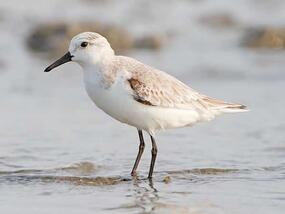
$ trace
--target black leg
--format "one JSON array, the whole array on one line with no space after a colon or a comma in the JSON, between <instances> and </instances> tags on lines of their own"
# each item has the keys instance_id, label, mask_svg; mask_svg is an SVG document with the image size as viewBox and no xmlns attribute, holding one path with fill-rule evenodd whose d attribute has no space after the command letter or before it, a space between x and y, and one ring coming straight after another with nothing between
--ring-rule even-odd
<instances>
[{"instance_id":1,"label":"black leg","mask_svg":"<svg viewBox=\"0 0 285 214\"><path fill-rule=\"evenodd\" d=\"M139 138L140 142L139 149L135 162L135 163L132 170L131 174L132 176L136 175L136 170L140 161L142 155L145 147L145 143L144 142L142 130L140 130L138 129Z\"/></svg>"},{"instance_id":2,"label":"black leg","mask_svg":"<svg viewBox=\"0 0 285 214\"><path fill-rule=\"evenodd\" d=\"M152 144L152 148L151 153L152 153L151 164L150 166L148 178L151 179L152 177L154 167L157 154L157 148L155 140L152 135L150 135Z\"/></svg>"}]
</instances>

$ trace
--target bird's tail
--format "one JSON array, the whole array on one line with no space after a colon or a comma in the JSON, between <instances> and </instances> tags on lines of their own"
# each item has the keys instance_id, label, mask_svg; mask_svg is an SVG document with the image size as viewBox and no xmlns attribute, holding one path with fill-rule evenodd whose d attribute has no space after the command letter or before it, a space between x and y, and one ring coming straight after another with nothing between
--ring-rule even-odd
<instances>
[{"instance_id":1,"label":"bird's tail","mask_svg":"<svg viewBox=\"0 0 285 214\"><path fill-rule=\"evenodd\" d=\"M204 97L203 100L207 105L209 109L222 113L227 113L244 112L249 111L245 105L235 103L231 103L220 100L213 98L208 97Z\"/></svg>"}]
</instances>

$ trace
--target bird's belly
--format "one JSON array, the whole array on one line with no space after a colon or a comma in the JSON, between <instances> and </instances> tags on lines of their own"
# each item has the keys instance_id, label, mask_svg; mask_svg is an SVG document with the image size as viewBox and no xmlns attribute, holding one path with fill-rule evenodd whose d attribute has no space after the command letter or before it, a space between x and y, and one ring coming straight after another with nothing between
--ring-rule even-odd
<instances>
[{"instance_id":1,"label":"bird's belly","mask_svg":"<svg viewBox=\"0 0 285 214\"><path fill-rule=\"evenodd\" d=\"M140 103L133 99L131 94L126 93L126 89L116 86L107 89L99 87L91 87L86 84L86 89L89 96L95 104L107 114L123 123L136 127L139 129L145 130L151 133L155 132L157 130L180 127L191 125L199 120L199 116L197 112L189 110L178 109L172 108L166 108L155 106L151 106Z\"/></svg>"},{"instance_id":2,"label":"bird's belly","mask_svg":"<svg viewBox=\"0 0 285 214\"><path fill-rule=\"evenodd\" d=\"M132 102L132 96L126 93L121 87L113 86L109 88L98 87L94 85L86 84L86 89L87 93L96 106L112 117L120 121L121 122L126 123L130 125L135 125L129 123L135 119L136 118L130 119L131 116L130 113L135 107L134 102Z\"/></svg>"}]
</instances>

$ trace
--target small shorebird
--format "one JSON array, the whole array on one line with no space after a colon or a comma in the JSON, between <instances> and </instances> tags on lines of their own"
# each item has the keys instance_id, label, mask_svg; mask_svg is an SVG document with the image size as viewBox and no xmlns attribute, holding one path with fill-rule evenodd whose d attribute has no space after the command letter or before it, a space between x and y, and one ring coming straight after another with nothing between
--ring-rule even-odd
<instances>
[{"instance_id":1,"label":"small shorebird","mask_svg":"<svg viewBox=\"0 0 285 214\"><path fill-rule=\"evenodd\" d=\"M166 129L190 126L198 122L205 121L210 121L220 114L228 112L240 112L247 111L245 106L240 104L230 103L203 95L194 90L175 78L162 71L158 70L129 57L115 55L113 50L107 40L102 36L96 33L90 32L84 32L73 37L70 43L69 50L65 55L46 68L44 71L48 72L60 65L70 61L77 62L83 69L85 87L89 96L95 104L107 114L121 122L133 126L137 128L140 142L139 149L131 174L135 175L140 160L145 146L143 135L143 130L149 134L152 142L151 161L148 177L152 178L153 171L157 154L157 146L154 137L157 131Z\"/></svg>"}]
</instances>

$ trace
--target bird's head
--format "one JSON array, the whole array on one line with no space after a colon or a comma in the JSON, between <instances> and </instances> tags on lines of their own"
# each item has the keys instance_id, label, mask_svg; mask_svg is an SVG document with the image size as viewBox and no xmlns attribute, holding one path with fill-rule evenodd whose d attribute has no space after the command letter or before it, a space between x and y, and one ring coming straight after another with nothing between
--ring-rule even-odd
<instances>
[{"instance_id":1,"label":"bird's head","mask_svg":"<svg viewBox=\"0 0 285 214\"><path fill-rule=\"evenodd\" d=\"M89 32L85 32L79 34L72 38L69 47L69 51L63 56L45 69L44 72L48 72L57 67L65 63L72 61L76 62L83 66L90 64L99 64L109 57L114 55L114 52L106 38L97 33Z\"/></svg>"}]
</instances>

